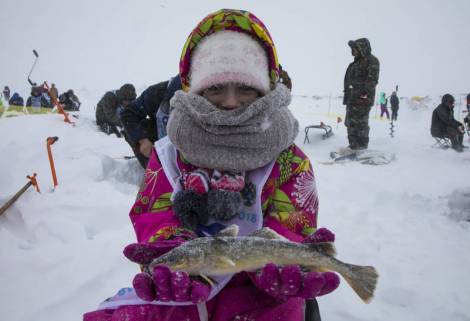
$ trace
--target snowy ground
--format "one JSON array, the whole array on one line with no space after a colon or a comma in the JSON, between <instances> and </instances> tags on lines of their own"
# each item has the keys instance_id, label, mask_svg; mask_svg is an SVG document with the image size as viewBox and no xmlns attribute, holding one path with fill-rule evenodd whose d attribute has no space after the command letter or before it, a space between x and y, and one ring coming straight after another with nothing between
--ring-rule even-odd
<instances>
[{"instance_id":1,"label":"snowy ground","mask_svg":"<svg viewBox=\"0 0 470 321\"><path fill-rule=\"evenodd\" d=\"M371 113L371 148L396 152L397 159L387 166L371 166L355 163L323 165L331 151L347 145L346 132L343 124L336 125L336 115L344 116L339 100L317 100L295 97L291 109L300 121L301 131L296 141L313 161L320 198L320 226L325 226L336 232L338 256L342 261L376 266L380 274L376 297L369 305L363 304L345 282L332 294L319 299L323 319L331 321L378 320L422 321L437 320L470 321L470 279L468 275L470 263L470 223L465 221L470 212L468 170L470 163L470 152L461 153L431 148L433 141L429 134L429 122L432 109L411 110L402 104L393 140L389 135L389 123L375 117L375 109ZM0 120L0 179L0 199L2 204L26 182L25 175L37 172L42 194L37 194L31 188L0 219L0 263L0 301L1 319L11 321L42 320L47 321L80 320L83 313L94 309L100 301L113 294L121 287L129 286L137 267L125 259L121 253L124 246L134 240L132 228L127 215L136 193L141 172L136 161L121 158L132 153L123 140L97 132L93 120L93 107L96 97L88 97L82 92L83 110L75 127L65 124L59 115L24 116ZM59 184L55 191L51 191L52 183L46 149L47 136L59 136L59 141L52 146ZM304 137L303 128L322 121L333 126L334 136L321 140L321 131L310 130L310 144L303 144Z\"/></svg>"},{"instance_id":2,"label":"snowy ground","mask_svg":"<svg viewBox=\"0 0 470 321\"><path fill-rule=\"evenodd\" d=\"M332 294L319 299L323 320L337 321L364 320L470 320L470 280L468 276L470 241L470 224L463 219L470 214L468 175L464 174L470 164L470 152L461 153L431 148L433 141L429 134L430 109L411 110L405 106L401 108L394 138L389 138L389 123L375 118L375 109L371 113L371 148L392 151L398 156L394 162L385 166L371 166L354 163L327 165L319 163L328 159L329 152L347 144L345 128L342 123L336 126L336 117L343 114L339 101L318 100L296 97L291 106L302 127L296 141L313 161L320 198L320 226L325 226L336 232L339 258L347 262L377 266L380 277L375 299L368 305L363 304L345 282ZM132 228L127 215L136 193L141 172L136 161L118 158L132 153L124 141L98 132L93 122L92 100L85 100L84 109L75 127L65 124L59 115L22 116L0 120L0 153L0 197L2 203L26 182L25 175L37 172L42 194L37 194L31 188L0 219L0 260L2 268L0 275L0 301L2 320L17 321L35 320L39 321L80 320L83 313L94 309L100 301L113 294L121 287L129 286L137 267L125 259L121 252L124 246L134 240ZM310 144L303 144L303 127L321 121L333 126L335 135L326 140L321 140L321 131L310 131ZM51 191L52 183L46 150L47 136L59 136L59 141L52 146L59 184L55 191Z\"/></svg>"}]
</instances>

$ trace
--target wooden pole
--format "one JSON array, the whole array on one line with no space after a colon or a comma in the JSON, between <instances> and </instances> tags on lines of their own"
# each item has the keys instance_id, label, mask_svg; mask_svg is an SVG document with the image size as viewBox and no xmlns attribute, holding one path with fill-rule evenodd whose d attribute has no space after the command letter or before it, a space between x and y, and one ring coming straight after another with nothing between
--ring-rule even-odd
<instances>
[{"instance_id":1,"label":"wooden pole","mask_svg":"<svg viewBox=\"0 0 470 321\"><path fill-rule=\"evenodd\" d=\"M33 176L29 176L28 174L27 178L29 179L29 182L24 185L18 192L3 205L0 209L0 216L13 204L14 204L19 197L32 185L36 187L37 192L40 192L36 179L36 174L35 172Z\"/></svg>"},{"instance_id":2,"label":"wooden pole","mask_svg":"<svg viewBox=\"0 0 470 321\"><path fill-rule=\"evenodd\" d=\"M31 182L28 182L10 199L0 208L0 216L22 195L32 184Z\"/></svg>"}]
</instances>

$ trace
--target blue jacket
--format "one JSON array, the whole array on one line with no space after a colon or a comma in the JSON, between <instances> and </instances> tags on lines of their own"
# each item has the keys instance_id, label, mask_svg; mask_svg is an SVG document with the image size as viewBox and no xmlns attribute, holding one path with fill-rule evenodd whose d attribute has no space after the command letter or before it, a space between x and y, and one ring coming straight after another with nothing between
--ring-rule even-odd
<instances>
[{"instance_id":1,"label":"blue jacket","mask_svg":"<svg viewBox=\"0 0 470 321\"><path fill-rule=\"evenodd\" d=\"M11 97L9 101L9 105L22 106L24 106L24 101L22 97L17 93L14 93L12 97Z\"/></svg>"},{"instance_id":2,"label":"blue jacket","mask_svg":"<svg viewBox=\"0 0 470 321\"><path fill-rule=\"evenodd\" d=\"M50 106L46 99L43 95L39 95L41 96L31 96L27 99L26 106L31 107L38 107L36 108L45 107L50 107Z\"/></svg>"},{"instance_id":3,"label":"blue jacket","mask_svg":"<svg viewBox=\"0 0 470 321\"><path fill-rule=\"evenodd\" d=\"M179 74L169 80L150 86L135 100L128 105L120 114L121 120L129 139L135 144L141 139L146 138L152 140L166 136L166 123L168 119L169 111L169 102L176 91L182 89ZM143 121L148 118L156 125L157 133L148 133L143 126Z\"/></svg>"}]
</instances>

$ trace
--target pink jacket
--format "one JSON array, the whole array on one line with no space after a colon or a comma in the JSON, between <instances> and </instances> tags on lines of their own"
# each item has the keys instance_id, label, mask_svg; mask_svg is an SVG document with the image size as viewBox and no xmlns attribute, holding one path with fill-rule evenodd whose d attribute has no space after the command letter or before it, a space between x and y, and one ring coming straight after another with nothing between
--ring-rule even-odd
<instances>
[{"instance_id":1,"label":"pink jacket","mask_svg":"<svg viewBox=\"0 0 470 321\"><path fill-rule=\"evenodd\" d=\"M220 321L231 320L236 317L259 321L273 320L294 321L303 320L303 299L292 298L285 302L279 302L255 287L246 273L239 273L213 298L206 303L204 309L199 306L168 306L148 304L124 305L114 309L103 309L84 314L84 321L118 320L151 321L203 320ZM262 189L261 196L263 226L267 226L293 241L299 242L315 231L318 207L318 200L314 174L309 159L295 144L279 155ZM146 170L144 182L130 211L130 217L135 230L138 242L157 242L170 239L190 239L196 237L192 231L184 229L172 210L171 197L176 177L168 178L155 152L153 152ZM181 155L177 152L175 172L191 171L197 168L182 159Z\"/></svg>"}]
</instances>

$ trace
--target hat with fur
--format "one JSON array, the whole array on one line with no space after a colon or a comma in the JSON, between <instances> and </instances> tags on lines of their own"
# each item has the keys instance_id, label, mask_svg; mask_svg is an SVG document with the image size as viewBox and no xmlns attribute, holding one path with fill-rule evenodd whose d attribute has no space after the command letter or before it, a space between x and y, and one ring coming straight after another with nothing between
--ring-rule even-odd
<instances>
[{"instance_id":1,"label":"hat with fur","mask_svg":"<svg viewBox=\"0 0 470 321\"><path fill-rule=\"evenodd\" d=\"M136 99L136 95L135 88L132 84L127 83L127 84L122 85L116 94L118 99L121 101L126 100L132 101Z\"/></svg>"},{"instance_id":2,"label":"hat with fur","mask_svg":"<svg viewBox=\"0 0 470 321\"><path fill-rule=\"evenodd\" d=\"M180 73L183 90L188 92L197 93L216 84L233 83L240 83L254 88L264 94L274 88L279 78L279 67L276 50L268 31L262 22L255 16L247 11L223 9L209 15L201 21L189 36L183 49L180 64Z\"/></svg>"},{"instance_id":3,"label":"hat with fur","mask_svg":"<svg viewBox=\"0 0 470 321\"><path fill-rule=\"evenodd\" d=\"M455 102L455 98L450 94L446 94L442 96L441 103L444 104L453 104Z\"/></svg>"}]
</instances>

